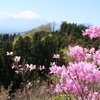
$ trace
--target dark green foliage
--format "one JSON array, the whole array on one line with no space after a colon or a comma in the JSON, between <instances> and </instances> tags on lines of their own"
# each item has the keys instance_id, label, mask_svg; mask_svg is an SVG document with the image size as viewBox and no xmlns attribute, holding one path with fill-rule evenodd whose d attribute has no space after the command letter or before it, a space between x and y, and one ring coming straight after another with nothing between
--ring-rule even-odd
<instances>
[{"instance_id":1,"label":"dark green foliage","mask_svg":"<svg viewBox=\"0 0 100 100\"><path fill-rule=\"evenodd\" d=\"M68 25L66 21L63 21L60 27L60 31L65 32L66 32L66 29Z\"/></svg>"},{"instance_id":2,"label":"dark green foliage","mask_svg":"<svg viewBox=\"0 0 100 100\"><path fill-rule=\"evenodd\" d=\"M19 34L13 33L15 34L0 34L0 41L4 41L9 40L13 42L14 41L14 37L15 38L21 35Z\"/></svg>"},{"instance_id":3,"label":"dark green foliage","mask_svg":"<svg viewBox=\"0 0 100 100\"><path fill-rule=\"evenodd\" d=\"M24 38L20 36L18 40L16 42L14 46L14 54L18 56L21 56L23 58L21 59L26 59L26 62L27 60L29 64L30 60L32 60L31 55L31 41L30 37L26 37Z\"/></svg>"},{"instance_id":4,"label":"dark green foliage","mask_svg":"<svg viewBox=\"0 0 100 100\"><path fill-rule=\"evenodd\" d=\"M0 70L1 74L0 72L1 76L0 74L0 80L2 84L5 84L3 85L7 88L11 81L13 80L14 76L14 72L15 71L11 70L11 66L12 62L11 58L8 58L6 54L7 51L12 51L12 42L8 41L4 41L6 42L3 42L2 47L0 50L0 68L1 66Z\"/></svg>"},{"instance_id":5,"label":"dark green foliage","mask_svg":"<svg viewBox=\"0 0 100 100\"><path fill-rule=\"evenodd\" d=\"M35 34L32 39L32 51L34 64L38 65L36 66L45 65L47 67L51 66L50 65L50 63L52 60L53 55L56 51L56 43L54 43L54 39L51 33L47 33L46 35L42 36L41 32L39 32ZM46 69L47 71L48 73L48 68Z\"/></svg>"}]
</instances>

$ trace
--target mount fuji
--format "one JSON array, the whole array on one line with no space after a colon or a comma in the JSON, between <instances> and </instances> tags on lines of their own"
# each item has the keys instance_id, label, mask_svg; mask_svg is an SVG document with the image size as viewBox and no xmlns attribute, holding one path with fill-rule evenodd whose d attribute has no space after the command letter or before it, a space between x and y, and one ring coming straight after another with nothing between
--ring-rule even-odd
<instances>
[{"instance_id":1,"label":"mount fuji","mask_svg":"<svg viewBox=\"0 0 100 100\"><path fill-rule=\"evenodd\" d=\"M11 14L4 12L0 12L0 15L4 16L2 17L4 18L0 18L0 33L6 33L21 32L28 31L41 25L46 24L49 22L43 19L33 12L31 11L25 11L23 12L22 12L18 14Z\"/></svg>"}]
</instances>

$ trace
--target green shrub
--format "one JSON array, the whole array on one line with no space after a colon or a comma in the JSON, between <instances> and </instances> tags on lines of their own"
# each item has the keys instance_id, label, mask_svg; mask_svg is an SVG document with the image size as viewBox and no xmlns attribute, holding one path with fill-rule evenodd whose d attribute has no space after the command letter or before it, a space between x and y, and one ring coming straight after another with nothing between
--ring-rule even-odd
<instances>
[{"instance_id":1,"label":"green shrub","mask_svg":"<svg viewBox=\"0 0 100 100\"><path fill-rule=\"evenodd\" d=\"M61 94L57 96L52 100L72 100L70 97L65 94Z\"/></svg>"}]
</instances>

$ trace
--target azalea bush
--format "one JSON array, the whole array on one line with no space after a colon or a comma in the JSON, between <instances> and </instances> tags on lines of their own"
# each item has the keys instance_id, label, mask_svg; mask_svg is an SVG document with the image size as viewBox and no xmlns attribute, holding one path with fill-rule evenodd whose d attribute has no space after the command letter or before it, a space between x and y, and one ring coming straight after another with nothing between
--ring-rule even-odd
<instances>
[{"instance_id":1,"label":"azalea bush","mask_svg":"<svg viewBox=\"0 0 100 100\"><path fill-rule=\"evenodd\" d=\"M35 70L37 70L41 72L43 74L44 74L45 68L45 66L44 65L40 66L38 67L40 68L36 68L36 65L26 63L28 62L23 58L22 60L21 56L13 56L13 52L7 52L7 56L12 57L13 62L11 67L13 71L14 70L15 70L15 74L18 75L20 75L22 80L22 82L20 84L20 88L16 89L15 93L12 94L14 94L14 98L10 95L9 94L8 92L9 99L13 99L12 98L14 99L17 100L21 99L19 100L32 100L36 98L39 98L38 100L40 100L40 96L41 97L43 97L42 94L44 94L46 92L47 84L44 80L42 81L41 81L39 76L38 75L38 79L34 79L30 80L32 79L29 77L32 72L33 74ZM42 91L43 93L41 94L40 92ZM34 77L33 75L32 77ZM35 77L37 77L36 75Z\"/></svg>"},{"instance_id":2,"label":"azalea bush","mask_svg":"<svg viewBox=\"0 0 100 100\"><path fill-rule=\"evenodd\" d=\"M57 75L55 76L59 77L59 82L55 84L54 92L59 93L63 93L70 97L71 96L73 96L75 100L100 100L100 48L99 50L95 50L95 48L93 47L90 49L76 45L78 46L69 46L69 50L67 52L67 56L71 57L72 58L71 62L69 62L67 66L58 66L55 62L50 68L50 74ZM87 29L85 31L81 31L83 32L83 35L88 35L90 38L91 39L95 38L100 37L100 27L96 27L94 26Z\"/></svg>"},{"instance_id":3,"label":"azalea bush","mask_svg":"<svg viewBox=\"0 0 100 100\"><path fill-rule=\"evenodd\" d=\"M13 71L14 69L16 74L21 76L22 81L20 85L20 87L22 87L17 91L15 92L17 93L19 91L19 93L22 95L19 95L19 99L25 98L23 99L27 100L29 97L29 92L28 91L31 86L32 88L32 84L30 78L29 80L29 76L31 72L32 71L36 69L36 65L26 63L28 62L24 60L26 59L21 59L21 57L19 56L13 56L13 52L7 52L7 56L12 56L13 62L12 66L11 66Z\"/></svg>"}]
</instances>

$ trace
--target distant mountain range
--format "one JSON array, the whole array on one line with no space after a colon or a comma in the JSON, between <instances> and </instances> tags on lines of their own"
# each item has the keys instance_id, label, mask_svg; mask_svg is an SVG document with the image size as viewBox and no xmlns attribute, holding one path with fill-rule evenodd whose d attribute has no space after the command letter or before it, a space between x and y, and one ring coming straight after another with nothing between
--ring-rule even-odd
<instances>
[{"instance_id":1,"label":"distant mountain range","mask_svg":"<svg viewBox=\"0 0 100 100\"><path fill-rule=\"evenodd\" d=\"M38 27L42 25L44 25L50 22L47 21L42 19L29 19L15 18L10 17L5 19L0 19L0 33L20 33L18 32L23 33L24 33L30 30ZM56 23L55 26L55 30L60 29L60 23ZM88 26L92 26L92 24L86 23L82 23L83 25Z\"/></svg>"},{"instance_id":2,"label":"distant mountain range","mask_svg":"<svg viewBox=\"0 0 100 100\"><path fill-rule=\"evenodd\" d=\"M39 26L40 25L45 24L48 22L44 20L34 19L23 19L11 18L8 18L0 20L0 33L3 32L5 33L6 32L10 33L15 32L22 32L30 30Z\"/></svg>"}]
</instances>

